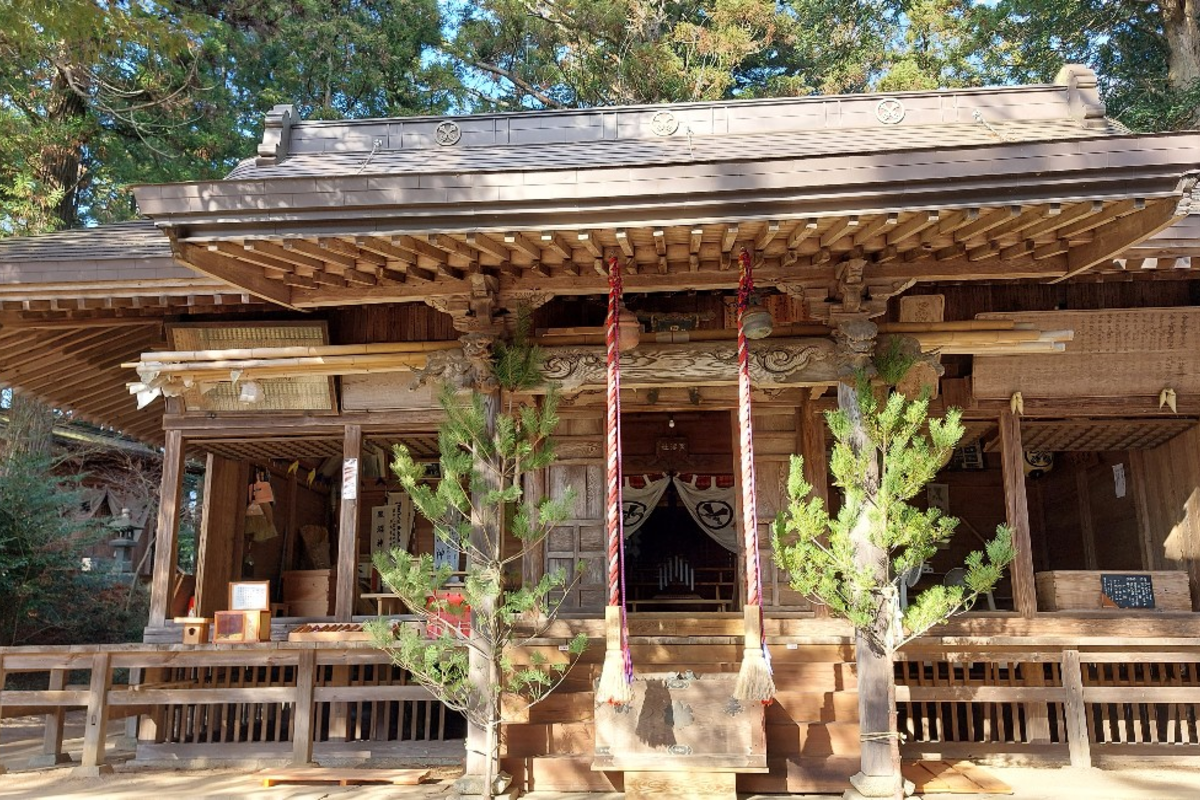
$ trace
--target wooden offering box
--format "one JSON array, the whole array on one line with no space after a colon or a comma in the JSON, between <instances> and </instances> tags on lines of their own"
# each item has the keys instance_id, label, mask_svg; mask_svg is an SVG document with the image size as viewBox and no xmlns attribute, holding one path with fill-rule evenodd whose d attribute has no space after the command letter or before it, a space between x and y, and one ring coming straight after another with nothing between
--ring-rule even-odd
<instances>
[{"instance_id":1,"label":"wooden offering box","mask_svg":"<svg viewBox=\"0 0 1200 800\"><path fill-rule=\"evenodd\" d=\"M268 581L236 581L229 584L229 610L216 612L214 618L213 643L236 643L269 641L271 620L270 604L270 585Z\"/></svg>"},{"instance_id":2,"label":"wooden offering box","mask_svg":"<svg viewBox=\"0 0 1200 800\"><path fill-rule=\"evenodd\" d=\"M214 643L239 643L269 641L271 637L271 618L269 610L237 610L233 611L217 611L215 615L213 639Z\"/></svg>"},{"instance_id":3,"label":"wooden offering box","mask_svg":"<svg viewBox=\"0 0 1200 800\"><path fill-rule=\"evenodd\" d=\"M626 706L598 705L595 710L595 753L592 770L622 770L628 773L674 773L695 777L703 773L705 781L720 782L715 773L767 772L764 706L759 702L740 703L732 698L737 672L702 674L635 674L632 702ZM669 796L698 796L694 786L686 789L674 784ZM736 796L732 780L720 795L731 798Z\"/></svg>"},{"instance_id":4,"label":"wooden offering box","mask_svg":"<svg viewBox=\"0 0 1200 800\"><path fill-rule=\"evenodd\" d=\"M182 643L188 645L206 644L209 640L209 634L212 618L192 617L175 617L173 621L183 626Z\"/></svg>"},{"instance_id":5,"label":"wooden offering box","mask_svg":"<svg viewBox=\"0 0 1200 800\"><path fill-rule=\"evenodd\" d=\"M1056 571L1037 573L1036 578L1036 589L1039 611L1116 610L1132 613L1190 612L1192 608L1187 573L1182 571Z\"/></svg>"}]
</instances>

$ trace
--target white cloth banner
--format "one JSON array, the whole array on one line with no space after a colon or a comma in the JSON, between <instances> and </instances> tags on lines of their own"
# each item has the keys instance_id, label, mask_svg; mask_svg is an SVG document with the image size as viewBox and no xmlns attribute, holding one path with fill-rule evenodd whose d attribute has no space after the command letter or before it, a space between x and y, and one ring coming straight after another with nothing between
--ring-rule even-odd
<instances>
[{"instance_id":1,"label":"white cloth banner","mask_svg":"<svg viewBox=\"0 0 1200 800\"><path fill-rule=\"evenodd\" d=\"M623 525L624 536L628 538L644 524L654 512L671 479L665 475L660 478L652 480L645 476L632 476L624 479L622 490Z\"/></svg>"},{"instance_id":2,"label":"white cloth banner","mask_svg":"<svg viewBox=\"0 0 1200 800\"><path fill-rule=\"evenodd\" d=\"M736 486L718 487L718 476L690 475L687 480L679 476L673 478L674 484L685 506L695 521L706 534L728 551L736 553L740 550L735 511ZM707 488L698 488L706 484Z\"/></svg>"}]
</instances>

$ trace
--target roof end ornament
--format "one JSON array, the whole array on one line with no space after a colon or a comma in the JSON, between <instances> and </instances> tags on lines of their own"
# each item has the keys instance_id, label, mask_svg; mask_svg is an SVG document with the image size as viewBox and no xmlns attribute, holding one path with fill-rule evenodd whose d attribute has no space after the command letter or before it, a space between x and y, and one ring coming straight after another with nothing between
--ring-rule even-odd
<instances>
[{"instance_id":1,"label":"roof end ornament","mask_svg":"<svg viewBox=\"0 0 1200 800\"><path fill-rule=\"evenodd\" d=\"M291 126L296 120L295 106L291 104L280 104L275 106L266 114L263 138L257 149L256 166L272 166L280 163L287 158L289 151Z\"/></svg>"},{"instance_id":2,"label":"roof end ornament","mask_svg":"<svg viewBox=\"0 0 1200 800\"><path fill-rule=\"evenodd\" d=\"M1078 121L1084 129L1100 129L1106 127L1106 107L1099 94L1097 74L1089 67L1079 64L1068 64L1061 67L1053 83L1066 87L1068 91L1068 103L1071 116Z\"/></svg>"}]
</instances>

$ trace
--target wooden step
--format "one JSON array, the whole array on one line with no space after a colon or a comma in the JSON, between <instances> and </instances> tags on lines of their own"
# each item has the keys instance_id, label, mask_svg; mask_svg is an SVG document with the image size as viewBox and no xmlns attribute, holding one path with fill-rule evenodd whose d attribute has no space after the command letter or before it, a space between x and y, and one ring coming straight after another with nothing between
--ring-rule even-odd
<instances>
[{"instance_id":1,"label":"wooden step","mask_svg":"<svg viewBox=\"0 0 1200 800\"><path fill-rule=\"evenodd\" d=\"M594 711L594 693L590 691L584 692L555 692L527 710L526 721L533 723L572 722L591 722Z\"/></svg>"},{"instance_id":2,"label":"wooden step","mask_svg":"<svg viewBox=\"0 0 1200 800\"><path fill-rule=\"evenodd\" d=\"M768 724L766 728L767 752L776 755L800 755L808 757L823 757L833 755L858 756L860 752L860 725L851 722Z\"/></svg>"},{"instance_id":3,"label":"wooden step","mask_svg":"<svg viewBox=\"0 0 1200 800\"><path fill-rule=\"evenodd\" d=\"M860 770L860 760L858 756L831 756L819 758L812 758L801 756L768 756L769 774L743 774L738 776L737 786L740 793L788 793L792 794L819 793L840 793L849 788L849 777Z\"/></svg>"},{"instance_id":4,"label":"wooden step","mask_svg":"<svg viewBox=\"0 0 1200 800\"><path fill-rule=\"evenodd\" d=\"M766 710L767 723L783 724L789 722L858 722L858 691L819 691L815 692L778 690L773 702Z\"/></svg>"},{"instance_id":5,"label":"wooden step","mask_svg":"<svg viewBox=\"0 0 1200 800\"><path fill-rule=\"evenodd\" d=\"M625 800L661 800L665 798L690 798L694 800L737 800L736 774L727 772L686 771L682 772L625 772Z\"/></svg>"},{"instance_id":6,"label":"wooden step","mask_svg":"<svg viewBox=\"0 0 1200 800\"><path fill-rule=\"evenodd\" d=\"M335 784L342 786L369 784L418 785L428 777L430 771L426 769L373 769L301 767L263 770L255 773L255 777L261 780L264 787L270 787L280 784Z\"/></svg>"},{"instance_id":7,"label":"wooden step","mask_svg":"<svg viewBox=\"0 0 1200 800\"><path fill-rule=\"evenodd\" d=\"M841 663L822 663L812 662L780 663L773 662L773 676L777 690L814 692L821 691L848 691L857 689L856 665Z\"/></svg>"},{"instance_id":8,"label":"wooden step","mask_svg":"<svg viewBox=\"0 0 1200 800\"><path fill-rule=\"evenodd\" d=\"M520 758L501 758L501 768L513 776L513 785L525 792L542 791L575 792L624 792L624 778L622 772L604 772L591 770L592 754L566 756L544 756Z\"/></svg>"},{"instance_id":9,"label":"wooden step","mask_svg":"<svg viewBox=\"0 0 1200 800\"><path fill-rule=\"evenodd\" d=\"M906 762L902 765L902 771L905 778L914 782L916 792L923 795L939 793L956 794L1013 794L1012 787L997 778L988 771L966 761L951 763L944 761L922 761Z\"/></svg>"},{"instance_id":10,"label":"wooden step","mask_svg":"<svg viewBox=\"0 0 1200 800\"><path fill-rule=\"evenodd\" d=\"M507 725L502 728L501 738L502 752L505 756L523 757L549 755L592 755L595 745L595 730L592 722L560 722L556 723L537 723L521 725Z\"/></svg>"}]
</instances>

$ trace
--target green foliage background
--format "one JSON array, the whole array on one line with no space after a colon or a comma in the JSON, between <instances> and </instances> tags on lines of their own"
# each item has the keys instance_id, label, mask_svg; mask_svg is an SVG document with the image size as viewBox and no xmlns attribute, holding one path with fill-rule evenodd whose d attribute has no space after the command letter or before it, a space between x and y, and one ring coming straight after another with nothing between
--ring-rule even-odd
<instances>
[{"instance_id":1,"label":"green foliage background","mask_svg":"<svg viewBox=\"0 0 1200 800\"><path fill-rule=\"evenodd\" d=\"M81 558L89 546L113 535L96 519L81 519L74 513L83 498L78 477L55 475L53 455L22 453L4 458L0 470L0 644L7 645L140 641L148 610L148 592L138 581L131 594L129 574L81 570Z\"/></svg>"},{"instance_id":2,"label":"green foliage background","mask_svg":"<svg viewBox=\"0 0 1200 800\"><path fill-rule=\"evenodd\" d=\"M1165 27L1168 8L1180 1L1104 0L873 0L406 0L131 0L127 3L97 3L90 0L8 0L0 5L0 236L130 218L135 214L129 184L219 177L254 152L264 113L277 103L295 103L303 118L324 119L879 91L1050 81L1064 62L1082 62L1098 70L1111 115L1137 131L1194 125L1200 93L1195 76L1172 74Z\"/></svg>"}]
</instances>

